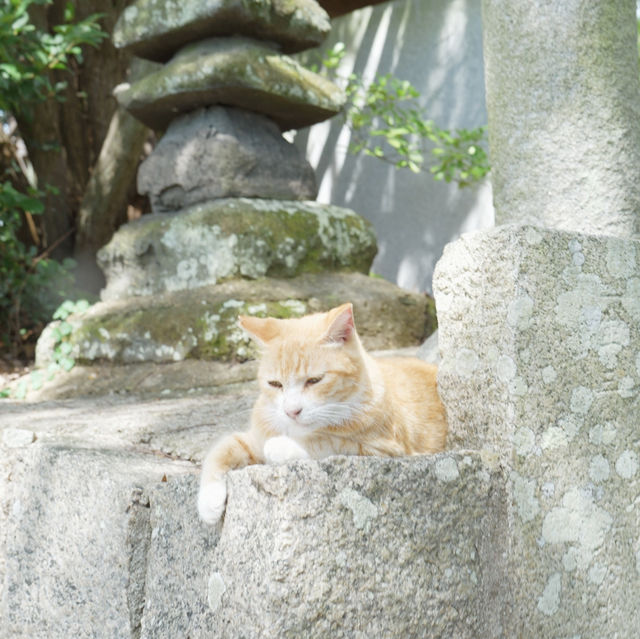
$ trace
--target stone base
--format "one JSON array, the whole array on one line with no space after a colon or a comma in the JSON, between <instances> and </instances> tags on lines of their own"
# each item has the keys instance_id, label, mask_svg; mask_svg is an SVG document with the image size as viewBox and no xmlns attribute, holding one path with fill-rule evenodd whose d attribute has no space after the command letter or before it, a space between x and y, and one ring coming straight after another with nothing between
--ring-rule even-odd
<instances>
[{"instance_id":1,"label":"stone base","mask_svg":"<svg viewBox=\"0 0 640 639\"><path fill-rule=\"evenodd\" d=\"M346 458L296 462L279 467L255 466L228 474L229 502L222 529L205 526L196 517L197 478L188 464L157 455L123 451L122 442L108 451L34 444L21 451L24 461L13 468L14 484L7 504L11 513L5 525L7 569L0 614L3 639L69 637L110 636L125 639L279 637L421 636L426 626L436 635L466 639L501 637L509 595L502 568L507 530L499 526L505 501L500 472L471 452L404 459Z\"/></svg>"},{"instance_id":2,"label":"stone base","mask_svg":"<svg viewBox=\"0 0 640 639\"><path fill-rule=\"evenodd\" d=\"M399 459L333 458L329 460L296 462L279 467L255 466L228 474L229 499L221 535L213 554L201 543L199 526L192 521L196 482L184 477L150 492L151 518L163 533L152 534L142 635L143 639L273 637L304 637L310 639L365 637L421 637L429 627L429 636L468 639L501 637L501 621L508 593L495 549L507 535L494 527L502 507L499 473L471 453ZM186 554L184 546L200 550Z\"/></svg>"},{"instance_id":3,"label":"stone base","mask_svg":"<svg viewBox=\"0 0 640 639\"><path fill-rule=\"evenodd\" d=\"M255 345L237 325L238 314L282 317L297 317L313 312L325 311L349 300L354 304L356 323L366 348L376 350L419 345L435 328L435 317L430 298L402 290L386 281L357 273L307 274L287 280L264 279L252 281L235 280L208 287L96 304L81 316L68 318L74 330L70 336L73 357L80 363L108 361L113 363L126 364L148 361L171 362L189 359L242 361L256 356ZM55 323L46 328L38 343L36 359L39 366L46 365L53 350L52 333Z\"/></svg>"},{"instance_id":4,"label":"stone base","mask_svg":"<svg viewBox=\"0 0 640 639\"><path fill-rule=\"evenodd\" d=\"M434 287L439 319L439 341L443 359L439 373L439 389L449 417L451 446L493 451L508 465L512 508L512 563L514 595L519 603L514 636L543 637L575 636L592 637L629 636L629 628L640 628L640 610L636 604L640 594L640 509L637 498L640 461L638 427L640 412L640 242L513 226L470 235L448 246L435 272Z\"/></svg>"},{"instance_id":5,"label":"stone base","mask_svg":"<svg viewBox=\"0 0 640 639\"><path fill-rule=\"evenodd\" d=\"M24 467L12 468L14 491L11 500L11 513L6 524L6 569L0 621L3 637L139 637L141 616L145 600L144 588L148 548L151 541L149 523L149 502L144 490L145 485L187 470L192 466L153 456L102 450L84 450L65 447L43 447L35 445L25 456Z\"/></svg>"}]
</instances>

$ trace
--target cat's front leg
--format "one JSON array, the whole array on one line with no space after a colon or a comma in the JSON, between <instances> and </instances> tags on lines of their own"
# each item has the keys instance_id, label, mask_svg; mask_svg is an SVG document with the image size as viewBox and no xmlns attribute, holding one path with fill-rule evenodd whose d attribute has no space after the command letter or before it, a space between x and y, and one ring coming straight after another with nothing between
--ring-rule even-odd
<instances>
[{"instance_id":1,"label":"cat's front leg","mask_svg":"<svg viewBox=\"0 0 640 639\"><path fill-rule=\"evenodd\" d=\"M262 442L257 440L250 431L245 433L234 433L223 438L214 445L205 458L202 468L197 506L200 518L207 523L214 525L221 519L226 507L227 492L226 481L226 471L236 468L241 468L248 465L262 462L263 458L260 451Z\"/></svg>"},{"instance_id":2,"label":"cat's front leg","mask_svg":"<svg viewBox=\"0 0 640 639\"><path fill-rule=\"evenodd\" d=\"M287 436L282 435L267 439L264 444L264 454L265 462L269 464L278 464L297 459L310 458L309 452L300 444L295 440Z\"/></svg>"}]
</instances>

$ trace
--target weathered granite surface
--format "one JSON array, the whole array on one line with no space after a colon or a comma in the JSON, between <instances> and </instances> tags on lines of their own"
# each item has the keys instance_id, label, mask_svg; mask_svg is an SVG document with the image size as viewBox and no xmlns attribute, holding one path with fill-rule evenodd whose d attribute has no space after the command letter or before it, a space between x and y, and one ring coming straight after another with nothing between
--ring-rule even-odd
<instances>
[{"instance_id":1,"label":"weathered granite surface","mask_svg":"<svg viewBox=\"0 0 640 639\"><path fill-rule=\"evenodd\" d=\"M138 454L106 449L93 450L33 445L24 455L24 466L15 463L11 470L12 490L6 537L6 569L1 611L3 638L105 637L126 638L138 636L144 600L144 579L149 542L149 503L143 489L147 482L160 482L164 477L189 471L192 466L149 454Z\"/></svg>"},{"instance_id":2,"label":"weathered granite surface","mask_svg":"<svg viewBox=\"0 0 640 639\"><path fill-rule=\"evenodd\" d=\"M317 193L314 171L297 148L283 138L279 129L269 118L255 113L228 107L211 107L180 116L173 121L150 155L140 166L138 172L138 192L149 195L153 212L174 211L218 198L253 197L267 199L314 200Z\"/></svg>"},{"instance_id":3,"label":"weathered granite surface","mask_svg":"<svg viewBox=\"0 0 640 639\"><path fill-rule=\"evenodd\" d=\"M200 528L193 520L192 502L198 487L191 476L157 487L150 493L151 521L156 522L149 551L152 558L147 576L147 598L142 625L142 637L160 639L189 635L193 639L209 637L308 637L420 637L428 627L430 636L463 638L502 637L502 618L509 609L508 581L503 578L501 557L494 548L504 542L507 530L495 529L496 515L504 509L504 494L499 471L471 452L401 459L337 457L319 462L301 461L278 467L255 466L228 474L229 501L221 532L212 528L211 538L220 538L214 551L202 544ZM202 548L198 553L184 553L184 546Z\"/></svg>"},{"instance_id":4,"label":"weathered granite surface","mask_svg":"<svg viewBox=\"0 0 640 639\"><path fill-rule=\"evenodd\" d=\"M640 165L640 77L638 72L636 4L633 0L610 0L604 3L585 0L565 0L560 3L534 3L527 0L483 0L483 39L492 184L497 223L528 223L572 231L623 237L640 237L640 185L635 168Z\"/></svg>"},{"instance_id":5,"label":"weathered granite surface","mask_svg":"<svg viewBox=\"0 0 640 639\"><path fill-rule=\"evenodd\" d=\"M278 467L258 466L229 474L229 508L222 531L198 522L195 504L197 477L190 463L200 461L211 441L223 432L245 427L255 390L228 390L217 396L146 400L116 397L25 405L9 403L0 424L2 455L0 530L6 532L8 570L0 610L2 637L44 639L67 636L142 638L233 636L296 636L304 625L306 637L324 636L331 627L337 637L385 630L395 624L409 632L426 625L460 637L499 637L510 597L501 570L506 528L498 526L505 508L502 474L492 461L469 452L402 459L335 458L319 462L298 462ZM243 604L242 585L255 593L256 611L285 605L287 613L250 614ZM239 560L235 578L230 571L234 554ZM293 532L301 525L308 534L299 536ZM31 434L18 441L17 432Z\"/></svg>"},{"instance_id":6,"label":"weathered granite surface","mask_svg":"<svg viewBox=\"0 0 640 639\"><path fill-rule=\"evenodd\" d=\"M312 312L325 311L347 301L353 302L359 333L368 349L396 348L417 345L434 330L435 321L432 304L427 296L404 291L386 281L356 273L318 273L287 279L232 280L215 285L151 296L144 296L98 303L81 316L72 316L67 321L74 327L69 339L73 356L78 362L107 361L115 363L133 363L145 361L170 362L188 359L244 360L255 355L255 345L237 325L238 314L283 317L296 317ZM36 357L38 365L44 366L50 357L53 346L50 335L56 324L50 324L38 342Z\"/></svg>"},{"instance_id":7,"label":"weathered granite surface","mask_svg":"<svg viewBox=\"0 0 640 639\"><path fill-rule=\"evenodd\" d=\"M344 93L339 87L323 77L306 69L293 59L262 43L239 37L207 39L185 46L166 65L130 85L119 85L114 92L120 104L150 128L163 130L179 114L215 104L235 106L266 115L276 122L282 130L306 127L334 116L340 111L345 101Z\"/></svg>"},{"instance_id":8,"label":"weathered granite surface","mask_svg":"<svg viewBox=\"0 0 640 639\"><path fill-rule=\"evenodd\" d=\"M307 272L353 270L368 273L377 249L375 234L370 223L350 210L314 202L231 198L208 202L174 214L152 214L122 226L113 236L110 242L98 252L98 263L105 274L107 285L101 294L104 300L182 290L211 285L231 278L290 277Z\"/></svg>"},{"instance_id":9,"label":"weathered granite surface","mask_svg":"<svg viewBox=\"0 0 640 639\"><path fill-rule=\"evenodd\" d=\"M151 539L147 557L147 571L145 577L145 607L141 622L141 639L159 639L163 637L214 637L220 634L209 605L209 572L206 568L212 563L220 531L202 523L193 509L198 488L198 476L188 475L178 480L155 484L149 487ZM185 547L195 551L185 553ZM194 629L198 629L200 633L194 633Z\"/></svg>"},{"instance_id":10,"label":"weathered granite surface","mask_svg":"<svg viewBox=\"0 0 640 639\"><path fill-rule=\"evenodd\" d=\"M256 394L255 384L222 384L219 388L197 393L197 383L170 398L159 387L144 399L133 387L129 395L110 394L104 389L98 397L32 403L3 400L0 404L0 637L49 639L97 636L101 626L93 626L88 613L102 601L103 610L98 611L96 620L113 613L105 628L122 621L122 634L131 629L125 585L129 579L126 556L137 545L130 543L137 524L149 520L148 503L138 489L177 473L194 472L214 438L228 430L245 430ZM80 589L68 600L49 599L50 595L92 572L89 597ZM123 610L108 608L107 587L114 596L113 602ZM7 576L6 561L14 572L18 565L26 573ZM44 618L49 604L58 606L49 622ZM73 636L70 624L84 625L84 631ZM100 564L94 565L98 553L108 550ZM19 607L10 616L5 607L10 603ZM75 610L76 619L65 619L65 611ZM83 550L92 539L96 549ZM6 543L10 544L12 557L8 559ZM60 581L58 586L51 585L55 577ZM63 559L73 562L65 568ZM16 597L27 597L15 604ZM33 610L25 610L30 601Z\"/></svg>"},{"instance_id":11,"label":"weathered granite surface","mask_svg":"<svg viewBox=\"0 0 640 639\"><path fill-rule=\"evenodd\" d=\"M515 623L532 637L580 636L584 637L629 636L630 628L640 628L640 610L636 605L640 592L640 511L638 507L640 386L640 242L575 234L525 226L509 226L467 236L447 247L433 282L439 317L439 340L443 358L439 374L440 393L448 413L451 445L491 451L508 463L512 504L513 595L519 603Z\"/></svg>"},{"instance_id":12,"label":"weathered granite surface","mask_svg":"<svg viewBox=\"0 0 640 639\"><path fill-rule=\"evenodd\" d=\"M205 0L183 0L179 3L150 0L136 0L123 11L114 29L113 38L116 47L129 49L136 56L163 62L167 60L181 47L191 42L214 36L243 35L278 43L284 52L295 52L318 46L330 31L330 22L326 13L315 0L217 0L213 2Z\"/></svg>"}]
</instances>

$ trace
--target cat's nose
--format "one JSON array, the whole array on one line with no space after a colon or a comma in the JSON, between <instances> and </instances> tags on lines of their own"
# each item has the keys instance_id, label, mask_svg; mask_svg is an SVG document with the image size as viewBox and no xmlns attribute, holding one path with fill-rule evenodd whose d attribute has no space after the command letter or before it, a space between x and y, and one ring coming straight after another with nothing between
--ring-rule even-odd
<instances>
[{"instance_id":1,"label":"cat's nose","mask_svg":"<svg viewBox=\"0 0 640 639\"><path fill-rule=\"evenodd\" d=\"M302 407L297 407L293 408L289 408L285 409L285 413L286 413L288 417L295 420L301 413L302 411Z\"/></svg>"}]
</instances>

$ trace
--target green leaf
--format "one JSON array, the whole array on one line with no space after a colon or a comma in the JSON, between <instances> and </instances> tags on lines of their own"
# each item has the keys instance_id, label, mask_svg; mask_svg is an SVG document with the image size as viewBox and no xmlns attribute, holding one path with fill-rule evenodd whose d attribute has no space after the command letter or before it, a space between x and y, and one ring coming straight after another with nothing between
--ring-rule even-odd
<instances>
[{"instance_id":1,"label":"green leaf","mask_svg":"<svg viewBox=\"0 0 640 639\"><path fill-rule=\"evenodd\" d=\"M32 389L35 390L39 390L43 385L44 380L42 371L35 370L30 373Z\"/></svg>"},{"instance_id":2,"label":"green leaf","mask_svg":"<svg viewBox=\"0 0 640 639\"><path fill-rule=\"evenodd\" d=\"M8 75L12 79L18 81L22 79L22 74L20 73L15 65L6 63L2 63L0 66L0 72Z\"/></svg>"},{"instance_id":3,"label":"green leaf","mask_svg":"<svg viewBox=\"0 0 640 639\"><path fill-rule=\"evenodd\" d=\"M19 383L16 389L15 393L15 397L20 400L24 399L26 396L28 388L28 383L26 379L22 379Z\"/></svg>"},{"instance_id":4,"label":"green leaf","mask_svg":"<svg viewBox=\"0 0 640 639\"><path fill-rule=\"evenodd\" d=\"M75 359L74 359L70 357L64 357L60 358L59 363L62 368L65 372L69 372L75 365Z\"/></svg>"},{"instance_id":5,"label":"green leaf","mask_svg":"<svg viewBox=\"0 0 640 639\"><path fill-rule=\"evenodd\" d=\"M82 313L86 311L91 305L89 301L85 299L81 299L75 302L75 313Z\"/></svg>"},{"instance_id":6,"label":"green leaf","mask_svg":"<svg viewBox=\"0 0 640 639\"><path fill-rule=\"evenodd\" d=\"M69 342L62 342L56 349L56 353L57 353L63 356L67 356L71 354L73 347Z\"/></svg>"},{"instance_id":7,"label":"green leaf","mask_svg":"<svg viewBox=\"0 0 640 639\"><path fill-rule=\"evenodd\" d=\"M59 319L63 320L73 313L74 307L74 302L70 300L66 300L57 308L52 317L54 319Z\"/></svg>"},{"instance_id":8,"label":"green leaf","mask_svg":"<svg viewBox=\"0 0 640 639\"><path fill-rule=\"evenodd\" d=\"M65 337L71 334L73 330L72 326L67 322L63 320L58 328L62 337Z\"/></svg>"},{"instance_id":9,"label":"green leaf","mask_svg":"<svg viewBox=\"0 0 640 639\"><path fill-rule=\"evenodd\" d=\"M67 2L65 6L64 17L64 21L66 22L70 22L74 20L75 18L75 8L72 2Z\"/></svg>"}]
</instances>

